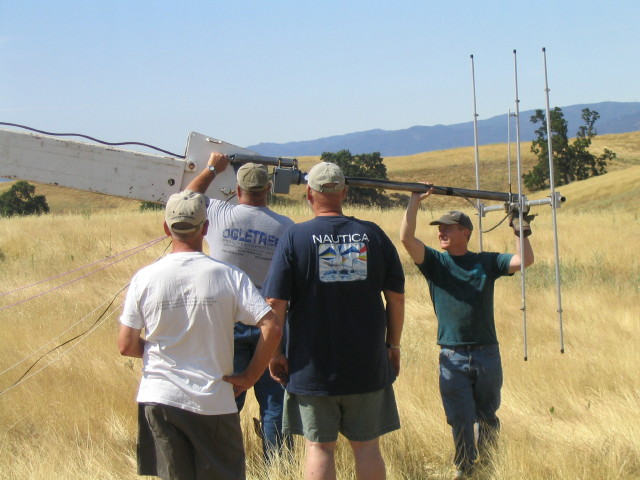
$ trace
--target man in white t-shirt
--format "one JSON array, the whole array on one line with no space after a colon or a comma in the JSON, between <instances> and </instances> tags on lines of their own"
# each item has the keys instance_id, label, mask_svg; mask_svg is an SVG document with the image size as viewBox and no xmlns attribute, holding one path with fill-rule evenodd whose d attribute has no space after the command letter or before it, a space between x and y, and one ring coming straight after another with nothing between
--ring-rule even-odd
<instances>
[{"instance_id":1,"label":"man in white t-shirt","mask_svg":"<svg viewBox=\"0 0 640 480\"><path fill-rule=\"evenodd\" d=\"M266 167L253 163L246 163L237 170L237 186L238 204L212 199L208 208L209 229L205 238L209 246L211 257L236 266L248 274L253 283L261 289L277 245L283 234L294 222L287 217L273 211L267 207L267 200L270 190L270 180ZM269 460L274 452L279 452L284 445L292 443L290 437L284 438L282 432L282 410L284 389L270 377L267 368L264 373L253 388L260 412L260 431L262 435L264 457ZM239 372L245 369L255 350L259 336L259 330L253 326L238 323L234 328L234 371ZM213 152L205 169L188 184L187 190L205 193L217 175L228 167L229 156ZM237 408L242 411L247 393L243 392L236 397Z\"/></svg>"},{"instance_id":2,"label":"man in white t-shirt","mask_svg":"<svg viewBox=\"0 0 640 480\"><path fill-rule=\"evenodd\" d=\"M248 389L259 379L281 339L282 329L276 317L246 274L239 269L213 259L202 252L203 240L208 228L206 217L208 198L200 193L185 191L171 196L166 207L164 229L173 242L172 253L137 272L130 284L120 324L118 344L121 355L143 358L143 371L137 398L141 413L138 450L139 474L156 475L164 479L190 479L194 478L245 479L245 458L238 411L234 399L234 392ZM233 327L235 322L256 326L261 333L252 361L242 373L233 374Z\"/></svg>"}]
</instances>

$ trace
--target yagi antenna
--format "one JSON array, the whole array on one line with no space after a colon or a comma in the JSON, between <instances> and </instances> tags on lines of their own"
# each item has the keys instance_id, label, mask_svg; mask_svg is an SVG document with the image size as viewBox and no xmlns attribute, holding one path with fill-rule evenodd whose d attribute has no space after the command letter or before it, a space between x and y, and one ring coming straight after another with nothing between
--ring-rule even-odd
<instances>
[{"instance_id":1,"label":"yagi antenna","mask_svg":"<svg viewBox=\"0 0 640 480\"><path fill-rule=\"evenodd\" d=\"M550 111L549 92L547 72L546 49L542 48L544 68L546 107L548 152L549 170L549 178L552 214L552 220L554 236L555 267L556 285L557 307L559 330L560 352L564 354L563 322L562 313L561 281L559 258L559 252L556 209L560 206L557 203L557 196L555 191L554 166L552 144L551 118Z\"/></svg>"},{"instance_id":2,"label":"yagi antenna","mask_svg":"<svg viewBox=\"0 0 640 480\"><path fill-rule=\"evenodd\" d=\"M479 155L478 136L478 129L477 120L478 116L477 112L476 101L475 71L474 66L474 56L470 54L471 64L473 96L473 115L474 137L475 167L476 189L480 191ZM479 198L477 199L478 221L478 227L479 251L483 252L483 240L482 235L483 229L482 225L483 209L483 205Z\"/></svg>"}]
</instances>

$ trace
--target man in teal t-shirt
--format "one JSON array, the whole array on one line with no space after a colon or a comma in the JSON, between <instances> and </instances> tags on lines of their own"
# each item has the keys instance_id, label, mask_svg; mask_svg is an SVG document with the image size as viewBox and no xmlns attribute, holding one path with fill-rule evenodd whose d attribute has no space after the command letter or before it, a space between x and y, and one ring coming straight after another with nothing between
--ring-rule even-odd
<instances>
[{"instance_id":1,"label":"man in teal t-shirt","mask_svg":"<svg viewBox=\"0 0 640 480\"><path fill-rule=\"evenodd\" d=\"M500 405L500 392L502 385L502 368L494 320L493 305L494 281L501 276L509 275L521 269L521 263L528 267L535 259L528 237L532 233L528 223L523 222L524 243L523 256L520 251L520 240L516 241L516 253L512 255L489 252L474 253L468 250L468 244L473 228L470 218L462 212L450 211L430 224L439 226L438 238L442 252L434 250L415 237L417 212L421 201L431 195L431 190L426 193L412 193L402 223L400 233L402 243L426 279L438 322L438 344L440 348L440 392L448 423L452 427L455 449L454 463L457 469L457 478L463 478L471 472L478 456L478 452L495 441L500 425L496 412ZM479 435L476 449L474 434L474 423L479 423ZM520 232L519 225L512 220L511 224L517 236Z\"/></svg>"}]
</instances>

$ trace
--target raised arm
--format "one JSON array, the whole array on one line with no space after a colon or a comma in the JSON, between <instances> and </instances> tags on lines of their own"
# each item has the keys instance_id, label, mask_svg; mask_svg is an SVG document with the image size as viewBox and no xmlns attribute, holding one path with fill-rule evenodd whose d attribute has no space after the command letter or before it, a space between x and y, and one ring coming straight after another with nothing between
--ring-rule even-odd
<instances>
[{"instance_id":1,"label":"raised arm","mask_svg":"<svg viewBox=\"0 0 640 480\"><path fill-rule=\"evenodd\" d=\"M525 268L529 266L534 263L534 255L533 250L528 237L524 237L523 245L524 249L523 248L524 255L520 250L520 238L516 236L515 238L516 252L512 258L509 265L509 273L514 273L520 270L523 259Z\"/></svg>"},{"instance_id":2,"label":"raised arm","mask_svg":"<svg viewBox=\"0 0 640 480\"><path fill-rule=\"evenodd\" d=\"M522 229L524 235L522 245L522 251L521 253L520 230L520 223L519 212L516 210L510 213L510 221L509 226L513 228L515 236L515 247L516 252L512 258L509 267L509 273L514 273L520 270L523 262L525 268L534 263L534 255L532 247L530 243L529 238L532 232L530 222L534 219L534 215L525 214L523 217Z\"/></svg>"},{"instance_id":3,"label":"raised arm","mask_svg":"<svg viewBox=\"0 0 640 480\"><path fill-rule=\"evenodd\" d=\"M416 264L421 264L424 260L424 243L415 237L416 228L417 214L420 202L425 199L431 194L432 190L430 190L426 193L412 192L404 215L402 221L400 229L400 240L411 257Z\"/></svg>"},{"instance_id":4,"label":"raised arm","mask_svg":"<svg viewBox=\"0 0 640 480\"><path fill-rule=\"evenodd\" d=\"M228 155L215 152L210 155L206 168L199 174L186 186L185 190L189 190L200 193L205 193L215 178L217 174L222 173L229 163L229 159ZM209 169L213 166L214 170Z\"/></svg>"}]
</instances>

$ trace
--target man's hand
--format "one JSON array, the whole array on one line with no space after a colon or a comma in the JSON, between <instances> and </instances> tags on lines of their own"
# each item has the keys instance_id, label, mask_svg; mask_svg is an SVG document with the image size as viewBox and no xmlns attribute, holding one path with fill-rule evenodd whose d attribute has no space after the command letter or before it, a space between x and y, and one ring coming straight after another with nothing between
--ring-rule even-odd
<instances>
[{"instance_id":1,"label":"man's hand","mask_svg":"<svg viewBox=\"0 0 640 480\"><path fill-rule=\"evenodd\" d=\"M253 386L257 380L253 381L246 376L244 372L228 376L223 376L223 380L233 385L234 396L236 397Z\"/></svg>"},{"instance_id":2,"label":"man's hand","mask_svg":"<svg viewBox=\"0 0 640 480\"><path fill-rule=\"evenodd\" d=\"M400 372L400 347L388 347L387 349L388 357L395 372L395 376L399 376Z\"/></svg>"},{"instance_id":3,"label":"man's hand","mask_svg":"<svg viewBox=\"0 0 640 480\"><path fill-rule=\"evenodd\" d=\"M513 209L509 214L509 224L514 230L515 235L519 237L520 235L520 213L518 209ZM527 213L523 213L522 222L522 230L525 237L530 236L532 232L530 224L534 219L536 215L528 215Z\"/></svg>"},{"instance_id":4,"label":"man's hand","mask_svg":"<svg viewBox=\"0 0 640 480\"><path fill-rule=\"evenodd\" d=\"M280 354L271 360L269 366L270 374L273 379L282 385L286 386L288 382L289 376L288 360L284 354Z\"/></svg>"},{"instance_id":5,"label":"man's hand","mask_svg":"<svg viewBox=\"0 0 640 480\"><path fill-rule=\"evenodd\" d=\"M419 182L430 188L427 192L412 192L412 196L419 202L423 201L424 200L430 196L433 192L433 187L432 189L433 184L429 182Z\"/></svg>"},{"instance_id":6,"label":"man's hand","mask_svg":"<svg viewBox=\"0 0 640 480\"><path fill-rule=\"evenodd\" d=\"M207 164L209 166L213 166L218 174L225 170L229 163L229 157L228 155L216 152L211 153L211 154Z\"/></svg>"}]
</instances>

